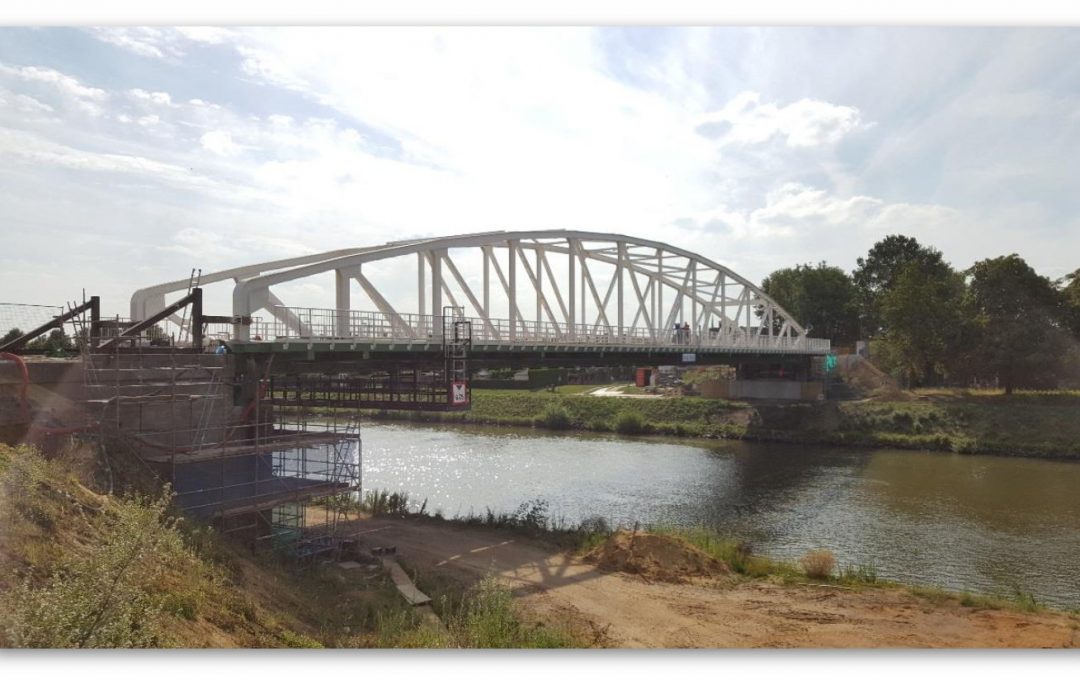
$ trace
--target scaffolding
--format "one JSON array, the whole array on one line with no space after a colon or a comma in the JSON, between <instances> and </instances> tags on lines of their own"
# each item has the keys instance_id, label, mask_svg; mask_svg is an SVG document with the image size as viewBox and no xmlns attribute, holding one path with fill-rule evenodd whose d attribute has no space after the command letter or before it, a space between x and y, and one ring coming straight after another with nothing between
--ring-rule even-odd
<instances>
[{"instance_id":1,"label":"scaffolding","mask_svg":"<svg viewBox=\"0 0 1080 675\"><path fill-rule=\"evenodd\" d=\"M443 352L413 359L362 363L294 359L275 368L275 354L232 353L224 340L208 354L207 329L214 324L250 324L252 318L203 315L199 272L194 270L186 296L145 319L101 318L96 295L7 344L15 350L50 329L70 323L82 355L82 399L90 421L83 429L96 434L110 491L113 483L113 461L123 449L136 456L141 475L152 474L172 487L173 503L189 517L211 523L235 539L272 546L305 560L338 550L337 529L362 496L361 443L357 411L366 408L457 410L469 405L468 362L473 327L460 308L446 307L442 319ZM168 321L181 326L180 341L167 335Z\"/></svg>"},{"instance_id":2,"label":"scaffolding","mask_svg":"<svg viewBox=\"0 0 1080 675\"><path fill-rule=\"evenodd\" d=\"M336 529L360 491L359 428L354 416L339 412L317 420L277 407L266 395L265 375L271 363L240 369L233 355L143 346L130 347L117 344L104 351L85 350L83 358L86 407L95 412L102 444L132 448L142 463L173 489L173 503L190 517L210 523L236 539L268 545L303 558L334 550Z\"/></svg>"},{"instance_id":3,"label":"scaffolding","mask_svg":"<svg viewBox=\"0 0 1080 675\"><path fill-rule=\"evenodd\" d=\"M468 376L468 359L472 342L472 325L459 307L446 307L442 319L442 353L431 357L401 357L382 363L329 363L320 367L307 363L297 372L281 372L268 377L267 397L277 408L366 409L425 411L448 411L466 409L471 403L471 391Z\"/></svg>"}]
</instances>

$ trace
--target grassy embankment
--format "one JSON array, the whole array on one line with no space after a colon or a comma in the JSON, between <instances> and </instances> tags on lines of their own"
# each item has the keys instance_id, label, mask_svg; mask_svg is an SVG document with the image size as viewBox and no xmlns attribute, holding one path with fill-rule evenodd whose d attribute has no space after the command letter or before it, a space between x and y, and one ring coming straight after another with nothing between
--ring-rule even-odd
<instances>
[{"instance_id":1,"label":"grassy embankment","mask_svg":"<svg viewBox=\"0 0 1080 675\"><path fill-rule=\"evenodd\" d=\"M591 387L572 386L544 392L474 389L471 409L460 413L371 411L364 414L380 419L539 427L560 430L573 430L805 443L940 450L961 453L1080 458L1080 392L1019 392L1007 397L997 391L939 390L916 390L912 400L888 401L883 400L771 403L741 402L691 397L665 398L618 398L580 395Z\"/></svg>"},{"instance_id":2,"label":"grassy embankment","mask_svg":"<svg viewBox=\"0 0 1080 675\"><path fill-rule=\"evenodd\" d=\"M615 431L696 437L737 438L744 436L746 416L750 413L750 407L734 402L693 398L630 398L581 396L572 389L566 393L561 386L555 392L485 389L473 390L470 410L460 412L360 411L365 415L380 419L419 421L436 421L469 424L515 426L533 426L552 429L570 429L603 432Z\"/></svg>"},{"instance_id":3,"label":"grassy embankment","mask_svg":"<svg viewBox=\"0 0 1080 675\"><path fill-rule=\"evenodd\" d=\"M73 472L79 463L70 458L46 460L34 448L0 446L0 642L0 647L380 647L419 646L462 647L569 647L590 645L563 626L544 625L517 612L506 589L486 580L470 588L446 582L427 586L442 625L425 624L406 604L385 574L365 568L345 570L331 564L300 568L269 553L256 554L228 543L209 529L195 527L174 515L167 498L104 495L85 486Z\"/></svg>"}]
</instances>

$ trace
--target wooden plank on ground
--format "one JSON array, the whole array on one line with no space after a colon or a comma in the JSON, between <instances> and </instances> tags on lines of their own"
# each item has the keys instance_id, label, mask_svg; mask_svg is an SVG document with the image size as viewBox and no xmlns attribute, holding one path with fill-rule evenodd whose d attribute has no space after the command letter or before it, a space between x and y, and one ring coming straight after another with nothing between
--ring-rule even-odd
<instances>
[{"instance_id":1,"label":"wooden plank on ground","mask_svg":"<svg viewBox=\"0 0 1080 675\"><path fill-rule=\"evenodd\" d=\"M414 585L409 577L396 561L384 558L383 565L390 573L391 578L396 587L406 600L414 606L431 604L431 598L427 596L423 593Z\"/></svg>"}]
</instances>

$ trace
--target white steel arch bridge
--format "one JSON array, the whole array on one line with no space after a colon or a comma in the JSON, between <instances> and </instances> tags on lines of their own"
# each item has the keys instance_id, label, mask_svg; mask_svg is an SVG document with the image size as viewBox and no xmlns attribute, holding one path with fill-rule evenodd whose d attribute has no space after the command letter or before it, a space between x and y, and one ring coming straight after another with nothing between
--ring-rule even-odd
<instances>
[{"instance_id":1,"label":"white steel arch bridge","mask_svg":"<svg viewBox=\"0 0 1080 675\"><path fill-rule=\"evenodd\" d=\"M391 242L382 245L338 250L202 274L201 286L232 282L233 340L240 343L255 340L409 345L441 343L444 307L471 319L473 344L490 347L523 345L561 349L588 348L808 354L824 354L831 348L828 340L809 337L802 326L757 286L726 267L696 253L668 244L625 235L568 230L490 232ZM275 288L321 275L334 275L333 307L293 307L281 302ZM166 294L188 290L189 278L136 290L131 299L131 319L145 319L166 307ZM381 274L370 272L381 264Z\"/></svg>"}]
</instances>

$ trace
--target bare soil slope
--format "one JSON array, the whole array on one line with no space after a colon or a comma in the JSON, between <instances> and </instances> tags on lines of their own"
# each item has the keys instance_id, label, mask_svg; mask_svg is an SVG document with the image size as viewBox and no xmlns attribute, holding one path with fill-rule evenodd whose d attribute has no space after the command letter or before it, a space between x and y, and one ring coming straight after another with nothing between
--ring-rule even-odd
<instances>
[{"instance_id":1,"label":"bare soil slope","mask_svg":"<svg viewBox=\"0 0 1080 675\"><path fill-rule=\"evenodd\" d=\"M405 565L421 572L445 574L469 582L490 574L511 586L519 600L537 614L567 619L589 625L613 647L1069 647L1080 645L1080 622L1075 616L1053 612L1032 613L963 607L957 601L930 602L905 590L875 588L854 590L816 585L781 585L763 581L751 581L723 572L674 583L628 573L606 571L580 557L561 552L544 543L493 530L421 521L382 518L358 520L353 526L365 546L395 546Z\"/></svg>"}]
</instances>

